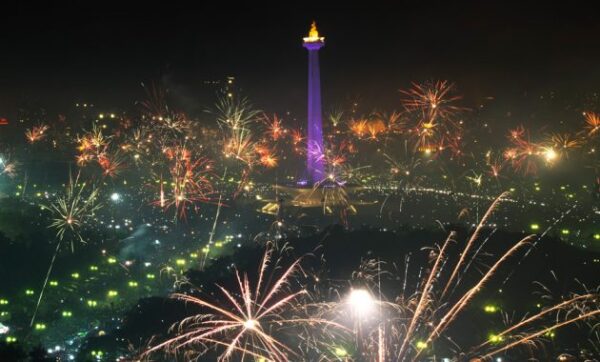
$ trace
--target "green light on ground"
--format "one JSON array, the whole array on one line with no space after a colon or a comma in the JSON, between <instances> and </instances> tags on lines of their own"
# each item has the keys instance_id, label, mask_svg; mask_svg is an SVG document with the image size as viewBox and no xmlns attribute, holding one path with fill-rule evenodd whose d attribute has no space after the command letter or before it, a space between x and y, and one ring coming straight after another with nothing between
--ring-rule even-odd
<instances>
[{"instance_id":1,"label":"green light on ground","mask_svg":"<svg viewBox=\"0 0 600 362\"><path fill-rule=\"evenodd\" d=\"M535 223L533 223L530 225L530 229L533 230L539 230L539 224Z\"/></svg>"},{"instance_id":2,"label":"green light on ground","mask_svg":"<svg viewBox=\"0 0 600 362\"><path fill-rule=\"evenodd\" d=\"M114 290L109 290L107 294L109 298L110 297L114 297L118 296L118 291Z\"/></svg>"},{"instance_id":3,"label":"green light on ground","mask_svg":"<svg viewBox=\"0 0 600 362\"><path fill-rule=\"evenodd\" d=\"M493 305L488 305L484 306L484 311L487 313L495 313L500 310L499 309L497 306Z\"/></svg>"},{"instance_id":4,"label":"green light on ground","mask_svg":"<svg viewBox=\"0 0 600 362\"><path fill-rule=\"evenodd\" d=\"M504 337L499 335L494 334L490 334L488 340L492 343L500 343L504 341Z\"/></svg>"},{"instance_id":5,"label":"green light on ground","mask_svg":"<svg viewBox=\"0 0 600 362\"><path fill-rule=\"evenodd\" d=\"M334 351L335 355L338 357L345 357L349 354L348 353L343 347L336 347Z\"/></svg>"},{"instance_id":6,"label":"green light on ground","mask_svg":"<svg viewBox=\"0 0 600 362\"><path fill-rule=\"evenodd\" d=\"M427 343L424 341L417 341L416 346L417 349L422 350L426 348L427 348Z\"/></svg>"},{"instance_id":7,"label":"green light on ground","mask_svg":"<svg viewBox=\"0 0 600 362\"><path fill-rule=\"evenodd\" d=\"M67 318L73 317L72 316L72 312L70 311L62 311L62 317Z\"/></svg>"}]
</instances>

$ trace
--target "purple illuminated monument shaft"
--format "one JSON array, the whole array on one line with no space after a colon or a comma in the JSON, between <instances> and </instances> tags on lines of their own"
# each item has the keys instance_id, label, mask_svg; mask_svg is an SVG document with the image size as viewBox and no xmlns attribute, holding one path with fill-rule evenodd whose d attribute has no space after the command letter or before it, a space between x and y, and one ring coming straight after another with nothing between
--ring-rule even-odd
<instances>
[{"instance_id":1,"label":"purple illuminated monument shaft","mask_svg":"<svg viewBox=\"0 0 600 362\"><path fill-rule=\"evenodd\" d=\"M320 82L319 57L318 50L324 46L324 38L319 36L314 21L308 36L304 38L303 46L308 50L308 113L307 166L308 179L314 184L322 180L324 175L324 167L322 155L324 151L323 144L322 117Z\"/></svg>"}]
</instances>

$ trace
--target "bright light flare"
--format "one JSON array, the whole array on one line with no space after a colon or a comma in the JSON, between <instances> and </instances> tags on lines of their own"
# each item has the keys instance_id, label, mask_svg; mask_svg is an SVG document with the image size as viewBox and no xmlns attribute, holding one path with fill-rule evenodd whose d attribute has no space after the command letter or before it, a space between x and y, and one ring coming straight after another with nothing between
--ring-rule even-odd
<instances>
[{"instance_id":1,"label":"bright light flare","mask_svg":"<svg viewBox=\"0 0 600 362\"><path fill-rule=\"evenodd\" d=\"M370 314L375 310L376 302L372 296L370 292L364 289L353 289L350 293L348 297L348 304L352 310L353 314L362 317L366 316Z\"/></svg>"},{"instance_id":2,"label":"bright light flare","mask_svg":"<svg viewBox=\"0 0 600 362\"><path fill-rule=\"evenodd\" d=\"M558 154L553 148L549 147L543 150L542 154L544 158L547 163L551 163L555 162L558 158L559 155Z\"/></svg>"}]
</instances>

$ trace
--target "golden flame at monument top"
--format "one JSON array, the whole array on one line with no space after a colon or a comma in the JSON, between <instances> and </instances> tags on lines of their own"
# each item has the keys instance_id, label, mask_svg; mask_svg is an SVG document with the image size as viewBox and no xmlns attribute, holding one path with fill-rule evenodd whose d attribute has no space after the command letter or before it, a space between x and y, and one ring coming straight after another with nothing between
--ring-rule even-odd
<instances>
[{"instance_id":1,"label":"golden flame at monument top","mask_svg":"<svg viewBox=\"0 0 600 362\"><path fill-rule=\"evenodd\" d=\"M304 42L323 42L325 38L323 37L319 37L319 32L318 34L317 26L315 21L313 21L310 28L308 36L303 38Z\"/></svg>"}]
</instances>

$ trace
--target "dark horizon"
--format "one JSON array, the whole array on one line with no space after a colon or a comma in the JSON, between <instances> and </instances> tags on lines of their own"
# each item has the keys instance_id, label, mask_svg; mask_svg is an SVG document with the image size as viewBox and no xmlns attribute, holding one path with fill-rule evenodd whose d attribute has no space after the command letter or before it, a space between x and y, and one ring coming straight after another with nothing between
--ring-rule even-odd
<instances>
[{"instance_id":1,"label":"dark horizon","mask_svg":"<svg viewBox=\"0 0 600 362\"><path fill-rule=\"evenodd\" d=\"M472 106L486 97L513 101L527 92L594 92L599 81L600 27L591 10L575 7L514 5L485 3L460 7L406 4L393 8L382 7L369 10L354 6L345 10L325 9L310 10L300 9L283 10L206 8L197 10L178 7L167 9L152 6L111 9L90 5L33 7L24 5L8 14L0 40L4 48L0 63L0 116L11 117L20 101L33 100L55 112L80 99L108 106L128 107L143 96L142 82L162 84L193 109L207 106L210 100L198 99L203 81L235 76L244 93L260 108L276 112L304 112L306 92L306 52L300 44L314 18L327 43L321 54L324 111L348 99L360 98L367 108L399 106L397 89L409 87L412 81L447 79L455 83Z\"/></svg>"}]
</instances>

